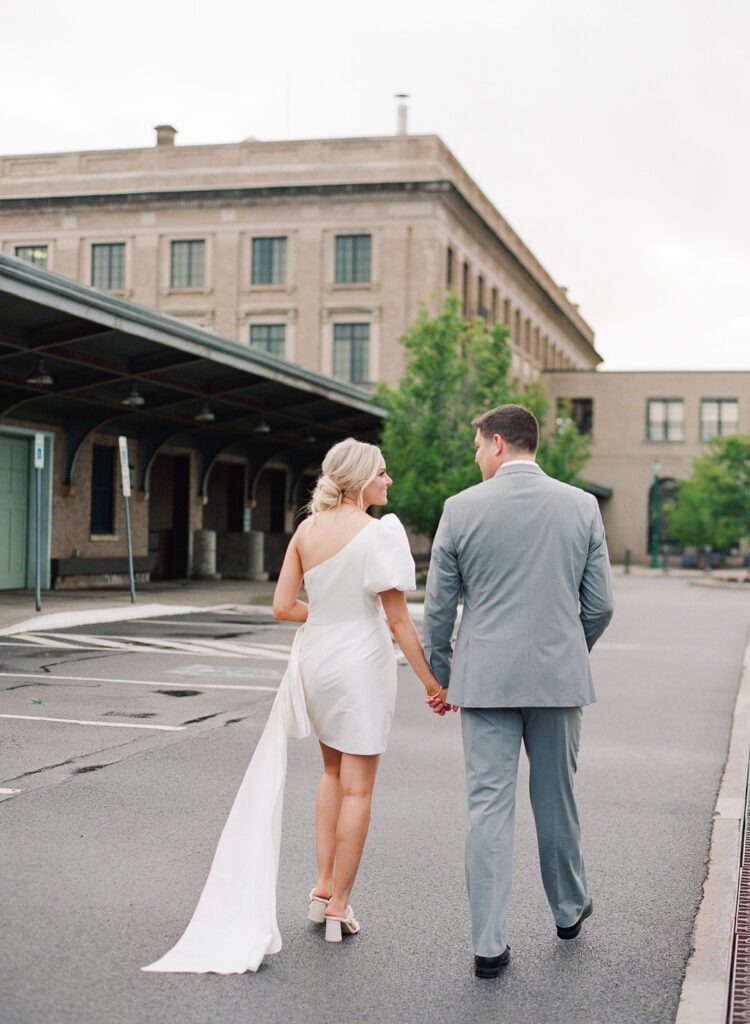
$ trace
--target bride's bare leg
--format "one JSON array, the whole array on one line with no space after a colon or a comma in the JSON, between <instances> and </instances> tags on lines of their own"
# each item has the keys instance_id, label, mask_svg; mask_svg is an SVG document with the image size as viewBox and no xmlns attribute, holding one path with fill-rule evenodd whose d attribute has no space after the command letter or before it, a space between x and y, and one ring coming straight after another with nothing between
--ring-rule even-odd
<instances>
[{"instance_id":1,"label":"bride's bare leg","mask_svg":"<svg viewBox=\"0 0 750 1024\"><path fill-rule=\"evenodd\" d=\"M326 911L328 915L345 916L369 827L372 795L380 755L356 755L343 753L341 757L339 778L340 782L341 804L336 833L335 866L333 885L333 895Z\"/></svg>"},{"instance_id":2,"label":"bride's bare leg","mask_svg":"<svg viewBox=\"0 0 750 1024\"><path fill-rule=\"evenodd\" d=\"M336 849L336 831L341 805L341 793L339 776L342 756L341 752L320 743L324 765L324 771L318 789L316 801L316 827L317 879L315 892L325 898L329 898L333 891L333 874Z\"/></svg>"}]
</instances>

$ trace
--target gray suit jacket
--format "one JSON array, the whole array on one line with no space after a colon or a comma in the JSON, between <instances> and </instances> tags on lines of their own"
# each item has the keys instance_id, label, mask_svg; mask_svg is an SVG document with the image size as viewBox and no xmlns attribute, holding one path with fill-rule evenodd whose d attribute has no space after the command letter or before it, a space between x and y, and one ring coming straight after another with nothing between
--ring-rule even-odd
<instances>
[{"instance_id":1,"label":"gray suit jacket","mask_svg":"<svg viewBox=\"0 0 750 1024\"><path fill-rule=\"evenodd\" d=\"M533 462L511 462L501 467L493 478L447 499L434 542L427 583L424 630L425 652L433 672L443 685L450 684L449 701L462 707L530 707L583 706L596 700L588 652L609 623L613 610L611 573L603 526L595 497L549 477ZM459 594L463 591L464 606L454 654L451 645Z\"/></svg>"}]
</instances>

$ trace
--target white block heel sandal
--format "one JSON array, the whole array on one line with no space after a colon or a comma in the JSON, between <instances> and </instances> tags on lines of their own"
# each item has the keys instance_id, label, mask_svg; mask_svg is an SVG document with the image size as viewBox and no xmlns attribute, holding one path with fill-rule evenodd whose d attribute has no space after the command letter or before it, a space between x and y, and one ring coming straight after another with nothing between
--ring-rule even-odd
<instances>
[{"instance_id":1,"label":"white block heel sandal","mask_svg":"<svg viewBox=\"0 0 750 1024\"><path fill-rule=\"evenodd\" d=\"M329 903L329 899L321 897L315 894L314 888L309 895L309 905L308 920L318 924L323 924L325 919L325 910Z\"/></svg>"},{"instance_id":2,"label":"white block heel sandal","mask_svg":"<svg viewBox=\"0 0 750 1024\"><path fill-rule=\"evenodd\" d=\"M325 915L325 922L326 926L325 939L328 942L342 942L342 933L347 934L357 934L360 930L360 924L354 919L352 908L348 906L346 918Z\"/></svg>"}]
</instances>

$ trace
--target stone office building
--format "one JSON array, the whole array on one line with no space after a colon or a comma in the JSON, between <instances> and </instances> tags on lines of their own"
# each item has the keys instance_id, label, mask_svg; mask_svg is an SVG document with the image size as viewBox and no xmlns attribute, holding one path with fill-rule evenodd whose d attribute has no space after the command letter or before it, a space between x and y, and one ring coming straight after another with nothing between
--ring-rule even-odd
<instances>
[{"instance_id":1,"label":"stone office building","mask_svg":"<svg viewBox=\"0 0 750 1024\"><path fill-rule=\"evenodd\" d=\"M436 310L449 289L462 297L464 311L511 327L512 373L520 382L534 379L545 369L593 369L600 361L590 326L437 136L398 136L176 147L175 129L160 125L153 148L0 157L0 324L8 344L0 347L0 479L14 482L13 568L0 566L0 586L17 586L33 564L25 541L34 515L20 509L31 493L30 437L42 430L56 467L45 476L45 535L56 585L117 576L125 557L120 505L114 499L114 444L118 432L131 438L135 470L134 527L139 568L146 574L180 577L193 572L195 539L214 530L226 552L250 528L264 535L266 565L275 568L308 478L325 447L348 432L375 438L382 413L367 403L367 390L380 378L395 383L404 364L399 339L423 303ZM34 298L22 315L5 293L21 288ZM231 361L236 379L229 381L225 361Z\"/></svg>"},{"instance_id":2,"label":"stone office building","mask_svg":"<svg viewBox=\"0 0 750 1024\"><path fill-rule=\"evenodd\" d=\"M177 146L173 127L159 126L155 146L149 148L0 157L0 250L51 270L336 379L366 387L381 379L396 382L403 366L399 337L413 320L422 301L435 308L449 288L462 296L465 312L510 325L514 375L520 382L535 378L543 369L591 369L599 363L592 330L572 303L438 137L432 135L265 142L254 140L221 145Z\"/></svg>"}]
</instances>

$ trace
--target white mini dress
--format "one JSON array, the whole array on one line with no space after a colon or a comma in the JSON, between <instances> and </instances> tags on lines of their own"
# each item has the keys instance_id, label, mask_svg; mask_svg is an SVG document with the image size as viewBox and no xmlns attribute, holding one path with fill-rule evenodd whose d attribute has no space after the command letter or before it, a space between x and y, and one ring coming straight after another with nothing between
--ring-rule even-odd
<instances>
[{"instance_id":1,"label":"white mini dress","mask_svg":"<svg viewBox=\"0 0 750 1024\"><path fill-rule=\"evenodd\" d=\"M319 739L329 747L350 754L380 754L386 749L396 698L396 660L391 636L378 594L391 589L406 591L415 589L415 568L405 530L396 516L390 513L379 520L372 519L336 554L306 572L304 578L310 608L300 647L300 670L309 720Z\"/></svg>"}]
</instances>

